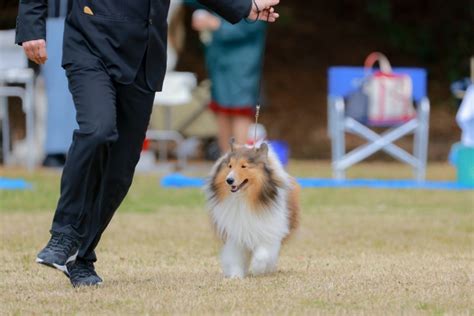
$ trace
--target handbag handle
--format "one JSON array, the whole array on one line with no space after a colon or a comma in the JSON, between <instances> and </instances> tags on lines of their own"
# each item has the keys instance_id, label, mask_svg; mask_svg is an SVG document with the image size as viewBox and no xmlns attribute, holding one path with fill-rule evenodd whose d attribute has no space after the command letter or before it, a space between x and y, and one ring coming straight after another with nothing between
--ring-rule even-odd
<instances>
[{"instance_id":1,"label":"handbag handle","mask_svg":"<svg viewBox=\"0 0 474 316\"><path fill-rule=\"evenodd\" d=\"M364 65L365 71L368 72L372 69L375 63L377 62L379 63L380 69L383 73L388 73L386 74L392 73L392 68L390 63L387 57L383 54L379 52L371 52L373 53L369 54L365 60Z\"/></svg>"}]
</instances>

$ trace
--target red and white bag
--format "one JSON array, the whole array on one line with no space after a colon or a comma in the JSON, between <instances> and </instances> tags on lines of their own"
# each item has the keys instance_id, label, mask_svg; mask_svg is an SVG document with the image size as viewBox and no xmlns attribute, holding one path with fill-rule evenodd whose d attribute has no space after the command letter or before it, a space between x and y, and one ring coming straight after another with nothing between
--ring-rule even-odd
<instances>
[{"instance_id":1,"label":"red and white bag","mask_svg":"<svg viewBox=\"0 0 474 316\"><path fill-rule=\"evenodd\" d=\"M416 116L416 112L413 106L412 95L413 86L411 76L402 74L394 74L390 64L386 56L378 52L373 52L366 58L364 67L369 73L377 61L379 63L380 69L369 76L364 86L364 90L368 97L368 123L371 125L382 126L386 126L398 124L408 121Z\"/></svg>"}]
</instances>

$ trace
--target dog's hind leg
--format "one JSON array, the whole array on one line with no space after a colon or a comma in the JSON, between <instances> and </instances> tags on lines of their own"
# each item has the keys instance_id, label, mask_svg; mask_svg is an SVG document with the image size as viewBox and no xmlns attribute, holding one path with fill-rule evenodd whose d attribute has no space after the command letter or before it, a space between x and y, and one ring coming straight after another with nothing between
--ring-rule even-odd
<instances>
[{"instance_id":1,"label":"dog's hind leg","mask_svg":"<svg viewBox=\"0 0 474 316\"><path fill-rule=\"evenodd\" d=\"M247 275L247 271L249 256L249 251L245 247L234 242L227 239L222 250L221 257L223 271L225 276L229 278L243 278Z\"/></svg>"},{"instance_id":2,"label":"dog's hind leg","mask_svg":"<svg viewBox=\"0 0 474 316\"><path fill-rule=\"evenodd\" d=\"M270 245L260 246L256 247L253 253L252 258L250 264L250 273L255 276L260 275L266 273L273 272L276 270L279 254L281 243L277 241L277 243Z\"/></svg>"}]
</instances>

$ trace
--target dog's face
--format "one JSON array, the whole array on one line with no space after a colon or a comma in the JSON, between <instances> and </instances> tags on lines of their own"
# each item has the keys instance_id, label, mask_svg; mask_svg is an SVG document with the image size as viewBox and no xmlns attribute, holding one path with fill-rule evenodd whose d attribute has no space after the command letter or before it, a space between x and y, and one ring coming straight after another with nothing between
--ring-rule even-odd
<instances>
[{"instance_id":1,"label":"dog's face","mask_svg":"<svg viewBox=\"0 0 474 316\"><path fill-rule=\"evenodd\" d=\"M225 182L231 193L234 193L251 188L254 185L261 182L264 175L265 164L267 161L268 148L266 144L263 144L260 149L239 148L237 149L233 146L225 162L226 173Z\"/></svg>"},{"instance_id":2,"label":"dog's face","mask_svg":"<svg viewBox=\"0 0 474 316\"><path fill-rule=\"evenodd\" d=\"M245 194L246 198L254 203L258 200L267 199L271 199L276 193L276 189L279 184L275 178L273 172L269 166L268 153L268 145L262 144L260 148L237 147L232 142L231 150L220 162L217 166L213 177L210 184L210 189L214 196L219 200L223 200L229 195L238 193Z\"/></svg>"},{"instance_id":3,"label":"dog's face","mask_svg":"<svg viewBox=\"0 0 474 316\"><path fill-rule=\"evenodd\" d=\"M278 178L271 166L268 155L268 147L264 142L259 149L243 147L236 148L232 143L230 152L223 158L219 161L214 170L213 175L210 181L209 189L213 198L217 201L223 201L229 196L238 193L248 201L249 205L255 206L268 204L276 197L278 188L283 186L280 178Z\"/></svg>"}]
</instances>

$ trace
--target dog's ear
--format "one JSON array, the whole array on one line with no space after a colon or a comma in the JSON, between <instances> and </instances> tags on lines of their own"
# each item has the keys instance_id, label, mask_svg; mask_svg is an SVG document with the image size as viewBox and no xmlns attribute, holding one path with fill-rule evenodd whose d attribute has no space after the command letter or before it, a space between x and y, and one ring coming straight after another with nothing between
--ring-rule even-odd
<instances>
[{"instance_id":1,"label":"dog's ear","mask_svg":"<svg viewBox=\"0 0 474 316\"><path fill-rule=\"evenodd\" d=\"M232 137L229 142L231 152L234 152L235 150L235 139L236 138Z\"/></svg>"},{"instance_id":2,"label":"dog's ear","mask_svg":"<svg viewBox=\"0 0 474 316\"><path fill-rule=\"evenodd\" d=\"M268 145L266 143L262 143L258 149L257 150L257 154L258 152L259 156L266 158L268 155Z\"/></svg>"}]
</instances>

